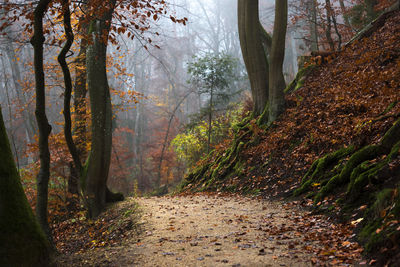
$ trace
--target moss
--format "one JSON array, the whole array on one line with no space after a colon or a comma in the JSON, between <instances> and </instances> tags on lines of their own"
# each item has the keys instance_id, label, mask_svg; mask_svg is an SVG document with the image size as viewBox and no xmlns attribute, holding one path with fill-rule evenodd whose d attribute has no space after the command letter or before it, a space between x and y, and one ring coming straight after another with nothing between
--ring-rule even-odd
<instances>
[{"instance_id":1,"label":"moss","mask_svg":"<svg viewBox=\"0 0 400 267\"><path fill-rule=\"evenodd\" d=\"M379 153L380 147L376 145L370 145L361 149L352 155L349 160L344 167L340 175L341 184L349 181L352 171L360 164L367 160L369 160L375 158Z\"/></svg>"},{"instance_id":2,"label":"moss","mask_svg":"<svg viewBox=\"0 0 400 267\"><path fill-rule=\"evenodd\" d=\"M359 235L359 239L365 244L366 252L371 252L378 248L382 247L384 243L388 245L397 246L400 235L397 229L398 225L394 224L393 225L387 224L383 227L384 223L384 218L391 220L400 217L399 213L400 209L400 198L398 193L399 187L396 188L384 188L375 195L375 200L372 206L367 211L364 217L369 221L362 229ZM380 231L375 231L380 228Z\"/></svg>"},{"instance_id":3,"label":"moss","mask_svg":"<svg viewBox=\"0 0 400 267\"><path fill-rule=\"evenodd\" d=\"M389 152L396 143L400 141L400 119L398 119L394 124L386 133L382 139L381 144L383 150L387 153Z\"/></svg>"},{"instance_id":4,"label":"moss","mask_svg":"<svg viewBox=\"0 0 400 267\"><path fill-rule=\"evenodd\" d=\"M397 105L398 101L393 101L395 102L390 103L386 109L381 113L380 112L379 116L382 116L388 113L389 112Z\"/></svg>"},{"instance_id":5,"label":"moss","mask_svg":"<svg viewBox=\"0 0 400 267\"><path fill-rule=\"evenodd\" d=\"M257 125L261 126L266 124L268 122L269 114L269 103L267 103L262 114L258 117L257 121Z\"/></svg>"},{"instance_id":6,"label":"moss","mask_svg":"<svg viewBox=\"0 0 400 267\"><path fill-rule=\"evenodd\" d=\"M368 213L373 215L375 219L377 219L381 217L381 213L390 203L392 198L393 190L393 189L386 188L382 190L376 195L376 200L370 209Z\"/></svg>"},{"instance_id":7,"label":"moss","mask_svg":"<svg viewBox=\"0 0 400 267\"><path fill-rule=\"evenodd\" d=\"M330 153L319 159L313 162L312 166L309 169L305 175L302 179L301 187L294 191L294 196L297 196L309 190L313 182L320 181L332 172L328 172L330 166L334 165L340 161L344 157L345 157L354 151L354 146L350 146L348 147L342 148L334 152Z\"/></svg>"},{"instance_id":8,"label":"moss","mask_svg":"<svg viewBox=\"0 0 400 267\"><path fill-rule=\"evenodd\" d=\"M308 191L311 186L312 182L313 183L312 179L310 179L308 180L303 183L302 184L300 188L296 189L293 193L294 196L298 196Z\"/></svg>"},{"instance_id":9,"label":"moss","mask_svg":"<svg viewBox=\"0 0 400 267\"><path fill-rule=\"evenodd\" d=\"M347 192L351 197L353 199L357 197L361 193L362 189L376 177L377 177L381 169L382 169L386 166L391 162L393 157L398 154L400 147L400 141L394 145L391 151L384 160L374 164L367 166L367 163L363 163L353 170L348 188Z\"/></svg>"},{"instance_id":10,"label":"moss","mask_svg":"<svg viewBox=\"0 0 400 267\"><path fill-rule=\"evenodd\" d=\"M294 92L303 87L306 77L315 69L317 65L313 64L310 65L299 70L294 80L285 88L284 92L285 94L288 93Z\"/></svg>"},{"instance_id":11,"label":"moss","mask_svg":"<svg viewBox=\"0 0 400 267\"><path fill-rule=\"evenodd\" d=\"M363 227L359 235L360 241L361 241L365 244L365 248L367 252L372 252L372 251L376 246L376 245L380 243L384 240L384 236L382 234L378 234L376 233L376 229L380 228L382 224L382 220L375 220L370 222L364 227Z\"/></svg>"},{"instance_id":12,"label":"moss","mask_svg":"<svg viewBox=\"0 0 400 267\"><path fill-rule=\"evenodd\" d=\"M314 199L314 203L317 203L323 199L327 194L331 192L338 187L341 183L340 175L338 174L337 174L330 179L326 185L322 187L318 193L316 195Z\"/></svg>"}]
</instances>

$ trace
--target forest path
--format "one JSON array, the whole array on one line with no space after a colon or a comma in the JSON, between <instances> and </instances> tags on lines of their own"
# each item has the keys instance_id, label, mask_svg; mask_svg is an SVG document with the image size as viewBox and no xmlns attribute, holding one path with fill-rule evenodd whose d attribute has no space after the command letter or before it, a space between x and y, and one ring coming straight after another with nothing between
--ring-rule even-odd
<instances>
[{"instance_id":1,"label":"forest path","mask_svg":"<svg viewBox=\"0 0 400 267\"><path fill-rule=\"evenodd\" d=\"M221 197L215 196L201 195L197 196L148 198L137 199L144 212L143 219L147 227L143 238L137 246L135 263L139 266L311 266L310 255L303 254L304 250L299 247L301 242L299 234L293 233L279 241L269 235L264 229L274 229L274 225L279 230L282 226L291 227L296 222L292 220L295 213L301 216L298 211L283 208L283 204L267 202L238 196Z\"/></svg>"},{"instance_id":2,"label":"forest path","mask_svg":"<svg viewBox=\"0 0 400 267\"><path fill-rule=\"evenodd\" d=\"M324 251L324 245L320 242L314 241L307 235L315 231L302 232L314 227L316 231L329 233L327 225L320 225L315 217L313 222L304 222L305 212L279 202L271 202L239 196L230 196L226 197L202 195L194 196L150 198L139 198L138 201L143 210L143 223L146 229L139 243L133 245L135 254L134 261L136 266L281 266L310 266L318 261L314 254L315 250Z\"/></svg>"},{"instance_id":3,"label":"forest path","mask_svg":"<svg viewBox=\"0 0 400 267\"><path fill-rule=\"evenodd\" d=\"M270 201L236 195L223 196L206 194L171 197L129 198L119 204L128 210L137 210L137 202L142 214L138 224L141 234L134 236L126 236L120 245L102 247L74 256L75 262L59 266L138 266L142 267L197 266L248 266L252 267L263 266L310 266L314 265L331 266L350 266L359 261L362 250L357 243L352 241L352 226L337 224L322 215L313 215L299 208L299 202L286 203L277 201Z\"/></svg>"}]
</instances>

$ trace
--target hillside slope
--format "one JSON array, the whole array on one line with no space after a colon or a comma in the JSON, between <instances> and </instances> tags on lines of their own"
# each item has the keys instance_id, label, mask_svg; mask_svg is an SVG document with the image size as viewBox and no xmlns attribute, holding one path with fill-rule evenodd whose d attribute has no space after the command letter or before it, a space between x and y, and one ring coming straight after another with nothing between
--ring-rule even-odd
<instances>
[{"instance_id":1,"label":"hillside slope","mask_svg":"<svg viewBox=\"0 0 400 267\"><path fill-rule=\"evenodd\" d=\"M351 44L333 58L314 59L318 66L309 74L299 88L286 96L287 110L273 125L266 130L257 125L256 120L249 118L237 127L237 134L229 147L222 146L200 162L196 168L186 176L181 188L181 192L211 190L250 193L257 193L265 197L300 196L317 209L358 225L359 240L364 244L367 252L379 254L381 262L388 261L392 263L399 259L400 219L400 200L399 196L400 176L400 159L399 154L400 142L400 11L395 11L378 25L377 29L368 36Z\"/></svg>"}]
</instances>

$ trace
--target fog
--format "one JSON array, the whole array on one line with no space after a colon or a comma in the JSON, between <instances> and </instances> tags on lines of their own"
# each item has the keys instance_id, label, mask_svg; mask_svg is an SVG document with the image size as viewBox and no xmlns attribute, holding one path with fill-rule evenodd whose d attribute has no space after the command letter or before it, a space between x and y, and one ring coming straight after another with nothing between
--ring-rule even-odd
<instances>
[{"instance_id":1,"label":"fog","mask_svg":"<svg viewBox=\"0 0 400 267\"><path fill-rule=\"evenodd\" d=\"M218 105L213 115L213 119L229 111L242 108L239 103L250 102L250 88L242 58L238 33L236 0L170 0L169 10L176 19L187 18L186 26L172 21L169 14L151 23L150 29L142 34L134 29L130 32L136 36L132 39L128 35L128 31L116 36L117 44L110 44L108 48L108 76L111 89L114 116L113 149L109 183L112 188L129 194L136 188L142 192L151 191L157 179L162 184L175 184L181 180L188 167L188 163L179 159L171 144L175 137L197 123L206 120L204 113L210 98L208 94L201 93L193 83L189 83L188 64L208 54L219 56L228 55L238 62L234 69L236 78L230 81L228 88L229 99ZM34 116L34 78L32 65L33 51L29 43L29 34L24 31L20 22L16 22L6 29L1 41L0 89L2 93L0 99L7 129L20 172L33 174L37 169L37 128ZM71 160L62 135L63 123L62 110L64 88L61 72L56 59L61 46L47 43L45 47L46 88L47 96L47 114L53 129L51 138L52 163L53 173L62 184L69 175L69 167ZM297 58L310 50L306 40L304 26L308 22L299 20L292 24L293 17L300 11L296 1L290 1L289 10L289 24L287 32L284 73L287 84L293 79L298 69ZM274 1L260 1L260 20L265 29L272 35L274 16ZM71 67L79 50L80 39L76 37L72 52L68 59ZM49 17L47 22L54 30L57 39L62 37L60 24L51 25Z\"/></svg>"}]
</instances>

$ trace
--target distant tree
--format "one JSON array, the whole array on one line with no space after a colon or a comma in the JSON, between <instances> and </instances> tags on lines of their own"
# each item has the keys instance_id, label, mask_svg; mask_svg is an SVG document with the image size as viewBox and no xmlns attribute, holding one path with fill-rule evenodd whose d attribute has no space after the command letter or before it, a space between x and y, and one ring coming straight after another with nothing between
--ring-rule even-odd
<instances>
[{"instance_id":1,"label":"distant tree","mask_svg":"<svg viewBox=\"0 0 400 267\"><path fill-rule=\"evenodd\" d=\"M50 246L36 219L28 202L21 184L18 172L16 168L6 131L4 124L2 113L0 107L0 151L1 155L0 164L0 266L45 266L49 265L49 260Z\"/></svg>"},{"instance_id":2,"label":"distant tree","mask_svg":"<svg viewBox=\"0 0 400 267\"><path fill-rule=\"evenodd\" d=\"M205 94L209 97L208 102L208 106L205 110L208 117L208 129L207 152L211 150L210 149L212 130L212 124L213 114L215 110L215 106L222 101L227 101L232 94L229 90L229 87L235 77L235 68L237 65L237 61L229 55L221 55L207 54L202 57L195 57L193 62L189 63L188 68L188 72L190 75L190 83L197 87L200 95Z\"/></svg>"}]
</instances>

